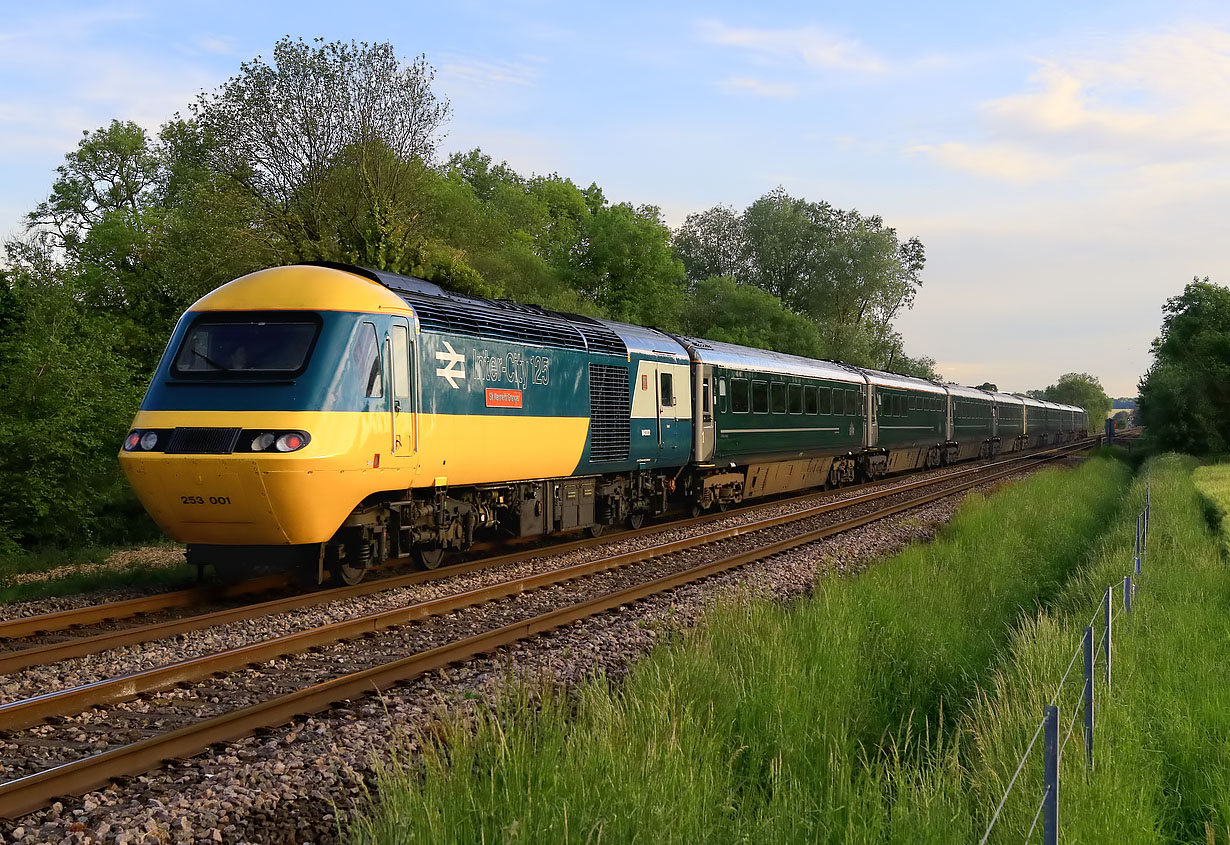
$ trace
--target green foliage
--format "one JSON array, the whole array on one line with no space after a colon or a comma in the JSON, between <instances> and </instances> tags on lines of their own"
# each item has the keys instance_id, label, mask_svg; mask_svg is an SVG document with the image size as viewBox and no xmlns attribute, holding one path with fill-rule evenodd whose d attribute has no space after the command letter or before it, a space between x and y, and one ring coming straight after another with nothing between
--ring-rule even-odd
<instances>
[{"instance_id":1,"label":"green foliage","mask_svg":"<svg viewBox=\"0 0 1230 845\"><path fill-rule=\"evenodd\" d=\"M698 283L694 288L683 329L689 335L810 357L828 357L829 352L817 326L813 322L787 309L778 298L755 286L738 283L729 276L714 276Z\"/></svg>"},{"instance_id":2,"label":"green foliage","mask_svg":"<svg viewBox=\"0 0 1230 845\"><path fill-rule=\"evenodd\" d=\"M895 230L884 225L882 218L839 209L822 202L811 202L789 196L781 187L759 198L740 214L723 205L688 217L673 241L693 287L711 276L728 276L772 293L790 310L815 322L823 336L830 356L852 363L922 374L933 372L935 363L903 356L900 336L891 330L892 321L902 308L909 308L920 285L926 252L917 237L901 242Z\"/></svg>"},{"instance_id":3,"label":"green foliage","mask_svg":"<svg viewBox=\"0 0 1230 845\"><path fill-rule=\"evenodd\" d=\"M1091 422L1095 423L1104 419L1112 407L1112 403L1096 377L1086 373L1069 373L1060 377L1056 384L1048 386L1040 398L1057 403L1075 405L1085 409Z\"/></svg>"},{"instance_id":4,"label":"green foliage","mask_svg":"<svg viewBox=\"0 0 1230 845\"><path fill-rule=\"evenodd\" d=\"M145 372L135 370L126 362L124 335L111 321L81 303L82 291L77 279L60 276L45 256L31 248L18 267L5 274L3 297L5 331L0 336L0 409L0 490L0 554L14 552L16 544L54 543L79 545L93 541L117 541L144 523L134 519L138 508L128 495L116 470L114 457L144 388Z\"/></svg>"},{"instance_id":5,"label":"green foliage","mask_svg":"<svg viewBox=\"0 0 1230 845\"><path fill-rule=\"evenodd\" d=\"M1160 335L1153 344L1154 363L1139 384L1139 414L1141 422L1148 428L1150 438L1162 448L1201 454L1224 452L1230 447L1230 336L1230 289L1210 283L1207 277L1203 281L1195 278L1180 295L1167 300L1163 308L1164 317Z\"/></svg>"},{"instance_id":6,"label":"green foliage","mask_svg":"<svg viewBox=\"0 0 1230 845\"><path fill-rule=\"evenodd\" d=\"M999 388L996 384L988 382L984 382L976 387L976 389L983 390L991 392L998 392Z\"/></svg>"}]
</instances>

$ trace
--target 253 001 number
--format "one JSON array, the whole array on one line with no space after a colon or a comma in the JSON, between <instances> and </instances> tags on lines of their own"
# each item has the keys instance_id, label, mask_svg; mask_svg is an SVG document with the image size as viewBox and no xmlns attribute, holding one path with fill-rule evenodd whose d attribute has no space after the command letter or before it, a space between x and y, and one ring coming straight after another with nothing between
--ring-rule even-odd
<instances>
[{"instance_id":1,"label":"253 001 number","mask_svg":"<svg viewBox=\"0 0 1230 845\"><path fill-rule=\"evenodd\" d=\"M229 505L231 502L230 498L225 496L212 496L208 497L194 496L181 496L181 503L189 505L199 505L207 503L215 505Z\"/></svg>"}]
</instances>

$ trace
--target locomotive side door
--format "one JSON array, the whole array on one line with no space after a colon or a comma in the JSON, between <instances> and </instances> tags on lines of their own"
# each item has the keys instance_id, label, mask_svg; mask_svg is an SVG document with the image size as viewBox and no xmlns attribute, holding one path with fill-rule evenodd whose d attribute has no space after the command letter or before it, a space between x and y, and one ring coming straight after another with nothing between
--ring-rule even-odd
<instances>
[{"instance_id":1,"label":"locomotive side door","mask_svg":"<svg viewBox=\"0 0 1230 845\"><path fill-rule=\"evenodd\" d=\"M392 417L392 433L391 452L394 457L407 457L415 454L417 447L417 437L412 388L412 351L408 322L404 317L394 316L386 342L392 387L391 413Z\"/></svg>"}]
</instances>

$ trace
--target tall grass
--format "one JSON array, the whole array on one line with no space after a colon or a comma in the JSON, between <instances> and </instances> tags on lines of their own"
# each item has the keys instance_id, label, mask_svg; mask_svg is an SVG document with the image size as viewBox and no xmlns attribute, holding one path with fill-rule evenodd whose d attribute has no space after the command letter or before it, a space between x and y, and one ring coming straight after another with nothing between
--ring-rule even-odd
<instances>
[{"instance_id":1,"label":"tall grass","mask_svg":"<svg viewBox=\"0 0 1230 845\"><path fill-rule=\"evenodd\" d=\"M643 661L621 687L597 680L566 701L547 690L539 699L522 690L491 715L447 724L415 755L384 769L377 778L380 801L349 833L358 842L551 841L859 841L887 839L953 841L981 829L970 808L993 791L997 776L973 791L963 768L970 702L985 702L980 690L1020 622L1054 597L1088 558L1107 522L1118 513L1130 476L1120 463L1100 457L1071 472L1047 471L988 500L968 502L935 543L910 548L855 579L822 581L814 597L787 609L765 602L717 607L704 628ZM1038 674L1054 677L1053 668L1043 660Z\"/></svg>"},{"instance_id":2,"label":"tall grass","mask_svg":"<svg viewBox=\"0 0 1230 845\"><path fill-rule=\"evenodd\" d=\"M1207 504L1192 483L1190 461L1171 456L1150 461L1152 511L1148 551L1131 616L1120 612L1113 635L1112 682L1109 692L1101 681L1104 663L1097 669L1094 770L1086 771L1080 718L1060 762L1060 830L1064 839L1080 842L1226 841L1230 834L1230 678L1224 663L1230 640L1230 577L1209 524ZM1121 608L1121 579L1132 570L1133 518L1144 505L1144 479L1133 487L1128 510L1090 565L1065 587L1049 610L1024 623L1015 633L988 685L961 721L958 741L938 748L930 764L893 796L898 816L913 816L919 829L934 829L946 819L960 822L961 838L978 838L1014 770L1108 586L1114 586L1112 608ZM1040 753L1037 747L1006 806L991 841L1020 842L1029 828L1042 794ZM1076 709L1083 682L1079 661L1058 700L1061 742ZM918 838L898 829L896 840L916 842ZM1096 637L1101 637L1100 618L1094 624Z\"/></svg>"}]
</instances>

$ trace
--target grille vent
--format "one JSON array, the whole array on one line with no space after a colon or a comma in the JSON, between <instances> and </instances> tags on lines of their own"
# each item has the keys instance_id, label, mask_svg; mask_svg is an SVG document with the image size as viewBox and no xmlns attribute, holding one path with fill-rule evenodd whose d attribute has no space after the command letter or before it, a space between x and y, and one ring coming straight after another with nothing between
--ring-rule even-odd
<instances>
[{"instance_id":1,"label":"grille vent","mask_svg":"<svg viewBox=\"0 0 1230 845\"><path fill-rule=\"evenodd\" d=\"M596 321L592 323L586 322L576 326L586 337L590 351L615 355L627 359L627 348L623 340L613 331L606 326ZM584 318L574 316L573 320L577 323Z\"/></svg>"},{"instance_id":2,"label":"grille vent","mask_svg":"<svg viewBox=\"0 0 1230 845\"><path fill-rule=\"evenodd\" d=\"M628 368L590 363L589 367L590 383L590 436L590 462L628 460L630 448L630 393Z\"/></svg>"},{"instance_id":3,"label":"grille vent","mask_svg":"<svg viewBox=\"0 0 1230 845\"><path fill-rule=\"evenodd\" d=\"M174 429L166 450L168 454L231 454L242 429L236 428L181 428Z\"/></svg>"},{"instance_id":4,"label":"grille vent","mask_svg":"<svg viewBox=\"0 0 1230 845\"><path fill-rule=\"evenodd\" d=\"M402 292L402 296L413 306L424 330L451 333L570 349L584 350L587 345L580 331L569 323L536 318L530 313L513 311L505 314L494 308L489 309L471 306L454 301L418 296Z\"/></svg>"}]
</instances>

